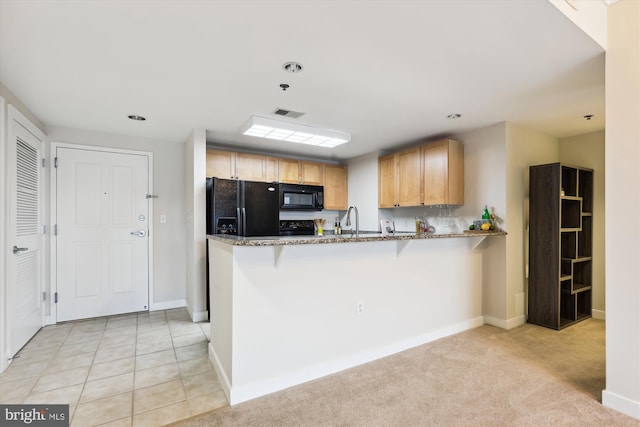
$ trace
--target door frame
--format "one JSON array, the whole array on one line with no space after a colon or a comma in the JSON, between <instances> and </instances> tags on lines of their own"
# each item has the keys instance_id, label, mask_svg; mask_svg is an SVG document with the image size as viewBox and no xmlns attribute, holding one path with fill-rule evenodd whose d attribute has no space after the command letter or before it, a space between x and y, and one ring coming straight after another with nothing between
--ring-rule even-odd
<instances>
[{"instance_id":1,"label":"door frame","mask_svg":"<svg viewBox=\"0 0 640 427\"><path fill-rule=\"evenodd\" d=\"M51 142L50 147L50 155L52 167L50 169L50 181L51 185L50 190L51 199L50 208L50 223L52 229L50 251L51 291L52 295L58 291L57 274L57 241L56 236L52 233L54 228L57 223L57 189L56 191L57 183L56 168L52 166L56 157L57 148L62 148L121 154L142 155L148 157L148 171L149 193L153 195L153 152L131 150L100 146L96 146L57 142ZM150 199L148 215L150 219L148 225L149 229L148 240L148 284L149 312L153 307L154 290L153 283L153 261L154 257L153 246L154 231L153 198ZM51 298L50 321L51 325L57 323L57 307Z\"/></svg>"},{"instance_id":2,"label":"door frame","mask_svg":"<svg viewBox=\"0 0 640 427\"><path fill-rule=\"evenodd\" d=\"M15 182L11 175L15 170L15 165L9 163L9 150L11 146L10 142L17 138L17 131L14 126L20 126L42 142L40 156L46 166L48 140L46 135L14 105L5 102L4 98L0 97L0 112L3 116L0 120L0 145L5 159L2 166L2 181L4 194L9 195L13 194ZM0 306L0 314L4 320L0 332L1 343L0 348L1 352L0 373L9 365L10 351L10 338L12 333L9 327L9 311L7 305L9 301L9 281L10 277L9 264L10 252L6 249L12 244L10 240L13 225L11 209L15 208L3 199L2 206L2 215L0 215L5 232L1 235L2 247L0 251L1 260L2 282L0 286L0 294L4 300ZM48 229L47 206L48 196L46 191L47 185L47 178L46 167L43 168L39 185L40 201L39 223L45 230L40 232L42 256L40 268L40 293L46 292L50 283L47 267L47 260L49 247L48 242L49 238ZM42 311L41 327L46 324L47 303L39 298ZM6 114L6 122L3 120Z\"/></svg>"}]
</instances>

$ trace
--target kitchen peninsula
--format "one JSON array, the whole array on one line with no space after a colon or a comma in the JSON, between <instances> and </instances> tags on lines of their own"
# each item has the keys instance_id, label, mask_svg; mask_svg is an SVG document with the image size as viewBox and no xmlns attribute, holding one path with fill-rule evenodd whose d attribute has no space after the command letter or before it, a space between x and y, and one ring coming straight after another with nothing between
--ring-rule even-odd
<instances>
[{"instance_id":1,"label":"kitchen peninsula","mask_svg":"<svg viewBox=\"0 0 640 427\"><path fill-rule=\"evenodd\" d=\"M357 238L348 236L325 236L249 238L230 236L208 236L210 275L211 336L209 354L230 403L235 404L361 364L483 324L482 307L483 269L487 268L480 250L475 249L488 240L504 238L504 231L417 236L408 233L388 236L362 234Z\"/></svg>"}]
</instances>

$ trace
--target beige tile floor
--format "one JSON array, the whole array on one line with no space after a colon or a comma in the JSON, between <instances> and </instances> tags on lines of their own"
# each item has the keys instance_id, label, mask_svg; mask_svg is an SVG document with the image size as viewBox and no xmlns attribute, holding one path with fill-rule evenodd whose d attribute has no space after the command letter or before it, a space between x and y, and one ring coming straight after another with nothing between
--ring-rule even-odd
<instances>
[{"instance_id":1,"label":"beige tile floor","mask_svg":"<svg viewBox=\"0 0 640 427\"><path fill-rule=\"evenodd\" d=\"M208 358L209 323L192 323L185 309L169 310L131 314L62 323L45 327L18 353L19 357L0 375L0 403L15 403L70 404L71 427L104 426L161 426L227 405L226 399L214 370Z\"/></svg>"}]
</instances>

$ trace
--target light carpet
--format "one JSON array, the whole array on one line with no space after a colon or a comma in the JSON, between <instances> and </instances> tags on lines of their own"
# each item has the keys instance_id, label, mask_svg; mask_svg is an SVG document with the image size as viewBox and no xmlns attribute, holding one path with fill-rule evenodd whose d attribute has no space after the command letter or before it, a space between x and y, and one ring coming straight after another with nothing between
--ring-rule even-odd
<instances>
[{"instance_id":1,"label":"light carpet","mask_svg":"<svg viewBox=\"0 0 640 427\"><path fill-rule=\"evenodd\" d=\"M527 324L509 331L489 326L483 326L332 375L240 404L222 409L174 424L181 427L222 426L533 426L640 426L640 422L601 405L601 393L605 386L605 325L603 321L589 319L560 331Z\"/></svg>"}]
</instances>

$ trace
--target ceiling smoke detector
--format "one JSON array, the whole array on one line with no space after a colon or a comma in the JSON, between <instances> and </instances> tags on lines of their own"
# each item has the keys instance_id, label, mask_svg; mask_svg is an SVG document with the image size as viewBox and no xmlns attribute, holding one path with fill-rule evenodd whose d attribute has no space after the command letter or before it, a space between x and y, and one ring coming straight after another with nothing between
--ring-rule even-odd
<instances>
[{"instance_id":1,"label":"ceiling smoke detector","mask_svg":"<svg viewBox=\"0 0 640 427\"><path fill-rule=\"evenodd\" d=\"M590 120L594 117L593 116L592 114L590 114L582 116L585 118L583 119Z\"/></svg>"},{"instance_id":2,"label":"ceiling smoke detector","mask_svg":"<svg viewBox=\"0 0 640 427\"><path fill-rule=\"evenodd\" d=\"M135 121L145 121L146 119L145 117L138 115L128 115L128 118Z\"/></svg>"},{"instance_id":3,"label":"ceiling smoke detector","mask_svg":"<svg viewBox=\"0 0 640 427\"><path fill-rule=\"evenodd\" d=\"M457 119L461 117L461 114L457 113L454 113L447 115L447 118L450 119Z\"/></svg>"},{"instance_id":4,"label":"ceiling smoke detector","mask_svg":"<svg viewBox=\"0 0 640 427\"><path fill-rule=\"evenodd\" d=\"M301 72L303 69L303 65L297 62L285 62L287 63L283 64L283 69L288 72L292 73L296 73Z\"/></svg>"}]
</instances>

